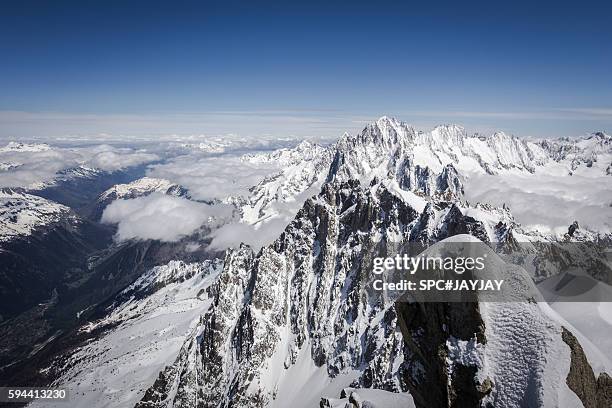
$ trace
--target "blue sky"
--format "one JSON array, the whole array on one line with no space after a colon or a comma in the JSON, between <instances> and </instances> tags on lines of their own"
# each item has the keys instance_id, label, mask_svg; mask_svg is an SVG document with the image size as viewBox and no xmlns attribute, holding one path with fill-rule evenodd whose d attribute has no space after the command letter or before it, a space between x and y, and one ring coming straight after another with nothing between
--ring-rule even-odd
<instances>
[{"instance_id":1,"label":"blue sky","mask_svg":"<svg viewBox=\"0 0 612 408\"><path fill-rule=\"evenodd\" d=\"M256 136L261 134L331 136L360 128L363 123L386 113L424 128L440 123L459 123L474 131L504 130L520 135L553 136L575 135L598 130L612 131L612 6L602 3L505 2L416 4L388 2L148 2L107 1L103 2L31 1L2 1L0 19L0 137L37 137L85 134L235 133Z\"/></svg>"}]
</instances>

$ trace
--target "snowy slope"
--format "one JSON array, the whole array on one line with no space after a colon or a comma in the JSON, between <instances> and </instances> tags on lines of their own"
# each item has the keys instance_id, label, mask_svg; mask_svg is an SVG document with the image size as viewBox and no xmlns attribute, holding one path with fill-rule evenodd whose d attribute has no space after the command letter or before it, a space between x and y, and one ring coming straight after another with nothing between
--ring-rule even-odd
<instances>
[{"instance_id":1,"label":"snowy slope","mask_svg":"<svg viewBox=\"0 0 612 408\"><path fill-rule=\"evenodd\" d=\"M142 396L147 388L164 366L175 359L184 340L196 327L200 314L208 308L211 302L206 290L215 280L223 264L218 260L189 264L179 261L172 261L167 264L153 268L144 274L135 282L118 295L107 316L97 321L85 325L80 329L86 332L103 331L91 340L68 356L59 359L48 369L56 372L60 377L53 383L67 388L70 395L70 406L77 408L114 407L132 407ZM33 403L29 406L61 407L66 404Z\"/></svg>"},{"instance_id":2,"label":"snowy slope","mask_svg":"<svg viewBox=\"0 0 612 408\"><path fill-rule=\"evenodd\" d=\"M581 343L588 341L607 358L598 357L597 359L602 364L594 364L593 369L598 373L611 366L609 359L612 355L612 338L610 334L612 331L612 303L604 301L600 302L553 302L549 303L550 308L554 311L585 337L585 340L581 339ZM600 291L599 298L604 300L612 299L612 288L611 286L595 280L590 277L584 276L578 279L573 279L563 288L567 290L572 290L578 285L586 284L592 287L591 292ZM555 276L539 285L554 286L565 276ZM591 299L597 299L598 297L593 294L591 294Z\"/></svg>"},{"instance_id":3,"label":"snowy slope","mask_svg":"<svg viewBox=\"0 0 612 408\"><path fill-rule=\"evenodd\" d=\"M506 301L484 301L479 297L477 303L440 303L420 304L405 302L400 309L400 319L404 322L402 328L405 337L414 340L409 346L412 352L407 364L415 368L407 379L412 395L421 405L430 398L450 401L459 400L470 406L490 405L498 407L581 407L585 398L592 402L592 396L580 395L582 387L594 387L596 377L588 378L587 371L595 367L595 376L603 370L611 371L610 362L572 326L548 307L541 299L529 275L522 268L506 263L485 245L466 235L457 235L432 245L424 253L431 256L443 251L448 243L477 245L479 255L486 254L486 271L473 273L473 278L504 279ZM574 336L580 339L581 349L569 340ZM575 357L586 351L585 364ZM476 247L470 246L472 252Z\"/></svg>"},{"instance_id":4,"label":"snowy slope","mask_svg":"<svg viewBox=\"0 0 612 408\"><path fill-rule=\"evenodd\" d=\"M510 302L482 302L478 304L485 329L484 335L486 342L480 342L475 338L468 341L450 338L447 342L449 353L449 370L453 370L452 365L458 362L478 366L477 377L482 384L487 378L493 383L492 392L483 399L484 403L490 402L499 407L530 406L543 406L574 407L581 406L580 400L567 386L565 379L568 375L570 364L570 348L562 341L562 328L556 319L550 316L550 311L541 309L545 303L527 302L537 292L527 272L513 265L508 265L491 250L481 246L487 258L486 278L504 279L505 284L510 286L516 301ZM459 235L436 244L429 251L445 242L473 242L473 237Z\"/></svg>"},{"instance_id":5,"label":"snowy slope","mask_svg":"<svg viewBox=\"0 0 612 408\"><path fill-rule=\"evenodd\" d=\"M5 188L0 190L0 242L7 241L19 236L26 236L30 235L37 229L54 223L60 221L63 217L68 215L70 211L68 207L40 197L29 194L21 190L18 190Z\"/></svg>"},{"instance_id":6,"label":"snowy slope","mask_svg":"<svg viewBox=\"0 0 612 408\"><path fill-rule=\"evenodd\" d=\"M267 177L258 184L252 187L248 199L240 203L243 223L255 224L274 218L282 217L288 220L293 217L305 199L317 193L325 179L325 174L331 161L331 148L304 141L294 148L290 149L286 148L269 153L249 154L243 156L242 160L259 164L272 164L279 167L279 171Z\"/></svg>"}]
</instances>

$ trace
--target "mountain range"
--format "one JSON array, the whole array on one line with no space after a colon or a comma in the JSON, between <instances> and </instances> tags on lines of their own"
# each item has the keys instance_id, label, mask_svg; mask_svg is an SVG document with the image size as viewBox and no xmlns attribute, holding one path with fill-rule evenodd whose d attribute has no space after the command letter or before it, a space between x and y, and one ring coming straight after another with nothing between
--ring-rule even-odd
<instances>
[{"instance_id":1,"label":"mountain range","mask_svg":"<svg viewBox=\"0 0 612 408\"><path fill-rule=\"evenodd\" d=\"M455 241L482 244L504 279L520 281L523 294L537 293L536 285L558 276L549 262L532 268L505 265L504 252L518 249L521 254L548 245L556 250L553 259L572 256L561 243L610 245L612 237L608 231L582 227L573 219L567 219L567 234L555 235L520 225L508 207L467 201L466 196L474 175L503 176L609 177L612 160L612 137L600 132L580 139L528 140L505 134L469 135L459 126L440 126L424 133L392 118L382 117L355 135L344 134L336 143L324 146L304 141L295 147L241 156L248 163L274 163L280 168L254 185L246 196L219 197L218 201L236 207L234 221L258 228L274 220L286 220L283 231L260 249L243 245L223 252L209 248L205 233L171 243L136 241L111 244L112 228L98 222L106 206L117 199L133 199L157 192L191 200L188 188L167 180L134 177L121 184L108 172L86 176L99 181L78 206L50 198L34 190L3 189L0 214L3 266L1 289L6 293L28 293L28 288L13 285L26 270L34 270L45 283L31 299L4 304L1 385L15 381L68 387L76 406L201 407L326 407L365 406L468 407L565 406L606 407L612 404L610 349L601 350L600 339L578 330L544 300L521 302L424 303L399 301L368 291L374 257L392 256L417 243L428 252ZM612 271L600 252L581 262L593 272L583 278L606 289L612 281ZM71 271L45 275L49 254L58 255L58 269ZM24 267L27 251L42 251ZM32 332L24 346L16 344L26 331Z\"/></svg>"}]
</instances>

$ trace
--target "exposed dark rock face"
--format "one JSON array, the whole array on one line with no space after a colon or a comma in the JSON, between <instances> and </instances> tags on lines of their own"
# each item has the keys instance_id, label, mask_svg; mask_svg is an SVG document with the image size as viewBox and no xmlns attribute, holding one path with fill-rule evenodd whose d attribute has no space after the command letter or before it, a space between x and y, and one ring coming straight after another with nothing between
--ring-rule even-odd
<instances>
[{"instance_id":1,"label":"exposed dark rock face","mask_svg":"<svg viewBox=\"0 0 612 408\"><path fill-rule=\"evenodd\" d=\"M469 216L465 216L457 205L453 204L450 209L446 214L442 223L442 227L438 236L438 240L460 234L468 234L474 236L483 242L490 243L490 239L483 223Z\"/></svg>"},{"instance_id":2,"label":"exposed dark rock face","mask_svg":"<svg viewBox=\"0 0 612 408\"><path fill-rule=\"evenodd\" d=\"M513 233L514 225L510 223L506 223L500 220L495 226L495 237L497 242L496 246L496 250L503 253L519 252L521 248L519 243L516 239Z\"/></svg>"},{"instance_id":3,"label":"exposed dark rock face","mask_svg":"<svg viewBox=\"0 0 612 408\"><path fill-rule=\"evenodd\" d=\"M592 369L581 346L575 336L564 327L562 330L562 339L571 348L571 360L570 369L566 381L568 386L578 396L585 408L606 408L612 406L612 380L607 373L602 373L596 378Z\"/></svg>"},{"instance_id":4,"label":"exposed dark rock face","mask_svg":"<svg viewBox=\"0 0 612 408\"><path fill-rule=\"evenodd\" d=\"M450 337L467 341L474 340L480 344L486 344L484 323L480 315L478 303L413 303L401 301L396 303L396 309L399 317L398 322L405 342L410 352L410 357L405 362L408 366L404 380L408 387L417 407L445 408L450 407L478 407L481 399L491 390L490 381L479 385L475 380L477 367L456 363L450 368L447 363L447 341Z\"/></svg>"},{"instance_id":5,"label":"exposed dark rock face","mask_svg":"<svg viewBox=\"0 0 612 408\"><path fill-rule=\"evenodd\" d=\"M447 164L443 169L441 173L437 178L436 183L436 187L437 191L443 193L448 191L452 193L458 197L463 196L464 192L464 188L460 178L459 174L456 169L452 164Z\"/></svg>"},{"instance_id":6,"label":"exposed dark rock face","mask_svg":"<svg viewBox=\"0 0 612 408\"><path fill-rule=\"evenodd\" d=\"M576 230L579 229L579 225L577 221L575 221L569 226L568 231L568 233L567 233L570 237L573 236Z\"/></svg>"},{"instance_id":7,"label":"exposed dark rock face","mask_svg":"<svg viewBox=\"0 0 612 408\"><path fill-rule=\"evenodd\" d=\"M371 237L372 230L384 234L392 226L405 230L418 214L386 190L381 190L376 197L363 192L358 183L351 182L337 186L325 185L318 200L308 200L294 221L274 244L261 250L250 267L226 268L227 272L240 271L244 285L244 307L232 297L220 296L216 307L207 315L202 344L203 370L209 374L207 383L203 385L205 403L223 406L230 401L237 406L253 406L274 399L274 392L263 388L248 392L282 342L278 328L286 328L292 337L282 367L267 367L273 371L290 368L307 346L315 366L324 367L331 378L351 367L372 364L364 370L363 382L381 387L397 387L397 377L391 370L393 356L402 343L393 331L384 329L389 323L392 328L395 317L392 311L387 313L377 327L369 327L364 323L351 328L350 322L370 321L376 311L384 312L383 305L377 305L375 300L365 298L361 289L367 276L368 255L378 246L385 252L385 241L377 245ZM233 356L229 362L223 347L229 337ZM385 331L382 344L368 332ZM229 372L232 366L240 367L234 375ZM220 282L221 288L228 284L223 281L224 271ZM225 294L233 285L219 291Z\"/></svg>"},{"instance_id":8,"label":"exposed dark rock face","mask_svg":"<svg viewBox=\"0 0 612 408\"><path fill-rule=\"evenodd\" d=\"M433 241L434 237L433 235L436 221L435 216L434 207L432 203L428 203L421 214L419 216L418 221L414 227L411 232L410 241L413 242L425 245L429 244Z\"/></svg>"}]
</instances>

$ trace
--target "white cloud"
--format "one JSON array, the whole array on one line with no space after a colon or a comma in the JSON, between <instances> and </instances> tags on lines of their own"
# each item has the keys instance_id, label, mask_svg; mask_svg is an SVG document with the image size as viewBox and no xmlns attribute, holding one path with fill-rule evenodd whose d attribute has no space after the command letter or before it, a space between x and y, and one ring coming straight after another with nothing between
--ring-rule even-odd
<instances>
[{"instance_id":1,"label":"white cloud","mask_svg":"<svg viewBox=\"0 0 612 408\"><path fill-rule=\"evenodd\" d=\"M497 205L507 204L517 221L529 228L537 229L543 232L566 232L569 225L576 219L582 227L603 232L612 232L612 189L603 187L610 185L610 176L588 177L577 175L556 176L541 174L523 175L471 176L466 182L465 190L467 199L471 202L486 202Z\"/></svg>"},{"instance_id":2,"label":"white cloud","mask_svg":"<svg viewBox=\"0 0 612 408\"><path fill-rule=\"evenodd\" d=\"M26 187L52 180L57 172L66 168L77 166L79 162L79 155L74 152L64 151L49 150L38 152L4 152L0 153L0 161L6 163L10 163L18 166L10 170L0 172L0 186L5 187Z\"/></svg>"},{"instance_id":3,"label":"white cloud","mask_svg":"<svg viewBox=\"0 0 612 408\"><path fill-rule=\"evenodd\" d=\"M211 217L219 218L230 217L233 209L227 205L209 205L192 201L187 199L155 193L148 196L126 200L118 200L110 204L105 210L102 217L102 222L118 224L117 239L121 241L132 239L150 239L168 242L174 242L197 231L201 226L210 221Z\"/></svg>"},{"instance_id":4,"label":"white cloud","mask_svg":"<svg viewBox=\"0 0 612 408\"><path fill-rule=\"evenodd\" d=\"M277 173L280 169L279 164L274 162L258 163L241 160L241 156L245 149L235 148L244 144L234 140L233 152L217 155L196 151L170 159L163 163L149 167L148 176L167 179L187 188L194 199L203 200L222 200L228 197L250 197L249 189L259 183L264 177ZM215 230L211 235L212 239L211 249L225 249L229 247L236 247L241 243L246 243L257 249L270 243L277 238L293 218L305 199L317 193L319 189L312 189L288 202L279 201L271 205L270 212L275 214L275 217L254 225L242 222L230 222ZM261 146L249 146L245 151L254 152L287 146L287 140L279 140L274 143L266 143Z\"/></svg>"},{"instance_id":5,"label":"white cloud","mask_svg":"<svg viewBox=\"0 0 612 408\"><path fill-rule=\"evenodd\" d=\"M0 151L0 163L4 163L9 170L0 171L0 187L34 187L53 180L58 172L72 167L85 166L107 171L113 171L154 161L160 158L157 155L130 148L119 148L107 145L96 145L84 147L64 147L52 146L48 149L37 151Z\"/></svg>"},{"instance_id":6,"label":"white cloud","mask_svg":"<svg viewBox=\"0 0 612 408\"><path fill-rule=\"evenodd\" d=\"M157 155L152 154L127 148L121 148L121 149L106 145L102 145L91 149L92 157L88 158L84 163L88 166L106 171L113 171L128 167L150 162L160 159ZM84 149L84 153L86 154L88 150Z\"/></svg>"},{"instance_id":7,"label":"white cloud","mask_svg":"<svg viewBox=\"0 0 612 408\"><path fill-rule=\"evenodd\" d=\"M252 225L240 222L226 224L217 229L210 235L213 239L210 245L210 249L224 249L232 247L234 248L238 247L240 243L245 243L257 250L264 246L269 244L279 237L286 227L288 223L286 219L274 219L270 221L257 226Z\"/></svg>"},{"instance_id":8,"label":"white cloud","mask_svg":"<svg viewBox=\"0 0 612 408\"><path fill-rule=\"evenodd\" d=\"M186 187L189 191L193 198L203 200L221 199L231 196L248 195L248 189L255 185L267 175L271 174L278 167L272 164L255 164L242 161L238 155L225 155L213 158L209 155L193 153L195 154L185 155L170 160L163 164L152 166L148 176L167 179Z\"/></svg>"}]
</instances>

